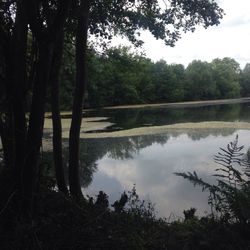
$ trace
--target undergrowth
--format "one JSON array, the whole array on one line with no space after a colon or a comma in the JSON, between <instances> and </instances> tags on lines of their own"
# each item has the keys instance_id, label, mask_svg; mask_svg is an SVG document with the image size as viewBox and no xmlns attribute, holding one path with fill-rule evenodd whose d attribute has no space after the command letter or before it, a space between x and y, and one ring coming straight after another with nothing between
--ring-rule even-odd
<instances>
[{"instance_id":1,"label":"undergrowth","mask_svg":"<svg viewBox=\"0 0 250 250\"><path fill-rule=\"evenodd\" d=\"M139 199L135 186L131 191L122 193L120 199L109 205L109 196L102 191L95 197L87 197L77 202L70 197L66 197L52 188L53 181L44 181L37 196L35 216L32 223L23 220L16 211L16 201L12 198L0 215L0 249L109 249L129 249L206 250L215 249L240 250L250 249L249 208L249 195L250 191L249 176L249 161L247 155L242 153L243 147L238 145L238 138L233 142L229 143L226 149L221 148L215 160L219 165L214 177L218 179L216 184L210 184L204 181L195 173L176 173L183 177L200 186L211 193L208 200L213 212L208 216L200 218L195 215L196 209L192 208L184 211L184 218L170 223L166 219L157 217L152 203ZM8 189L11 180L2 174L0 176L0 190L1 194L0 207L3 208L10 193Z\"/></svg>"}]
</instances>

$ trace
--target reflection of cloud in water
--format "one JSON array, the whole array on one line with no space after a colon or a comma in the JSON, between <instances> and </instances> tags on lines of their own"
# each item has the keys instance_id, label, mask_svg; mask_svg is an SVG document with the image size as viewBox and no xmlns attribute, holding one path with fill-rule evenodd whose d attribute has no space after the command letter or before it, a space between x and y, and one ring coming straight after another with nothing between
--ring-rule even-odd
<instances>
[{"instance_id":1,"label":"reflection of cloud in water","mask_svg":"<svg viewBox=\"0 0 250 250\"><path fill-rule=\"evenodd\" d=\"M99 171L95 174L93 182L91 184L88 188L86 192L86 190L83 190L83 191L91 196L93 196L97 195L100 190L102 190L109 196L109 200L112 204L115 201L126 188L126 186L123 186L119 179L111 176L102 171Z\"/></svg>"},{"instance_id":2,"label":"reflection of cloud in water","mask_svg":"<svg viewBox=\"0 0 250 250\"><path fill-rule=\"evenodd\" d=\"M201 214L209 210L207 203L207 194L201 192L199 187L195 188L187 181L174 175L173 172L184 171L197 171L198 175L207 181L215 168L215 164L212 157L218 152L219 147L225 147L229 141L234 140L236 133L239 134L239 144L248 146L250 135L250 131L244 130L240 130L232 134L226 136L218 135L220 136L209 135L196 141L192 140L190 135L180 134L176 137L174 135L165 137L165 143L157 143L155 139L149 143L150 135L147 139L147 143L139 142L142 147L139 151L138 145L136 146L137 150L133 155L134 159L121 157L115 159L107 152L98 162L98 171L94 177L94 180L88 190L103 190L113 197L117 198L123 189L131 189L134 183L140 196L144 197L148 195L153 203L155 203L160 216L169 216L170 212L174 212L178 215L182 215L183 209L187 209L192 206L198 208ZM197 135L201 132L197 130ZM115 147L115 140L113 144Z\"/></svg>"},{"instance_id":3,"label":"reflection of cloud in water","mask_svg":"<svg viewBox=\"0 0 250 250\"><path fill-rule=\"evenodd\" d=\"M138 166L137 161L133 160L123 160L125 161L111 159L106 157L104 157L99 163L98 171L103 172L109 176L109 177L113 177L118 179L119 180L123 180L122 182L123 186L127 187L131 186L131 188L133 184L137 183L138 179Z\"/></svg>"}]
</instances>

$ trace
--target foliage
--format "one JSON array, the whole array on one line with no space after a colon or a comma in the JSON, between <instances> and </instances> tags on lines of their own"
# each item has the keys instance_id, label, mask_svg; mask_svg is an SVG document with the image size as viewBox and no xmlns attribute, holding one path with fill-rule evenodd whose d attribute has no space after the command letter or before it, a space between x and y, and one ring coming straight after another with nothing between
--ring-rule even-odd
<instances>
[{"instance_id":1,"label":"foliage","mask_svg":"<svg viewBox=\"0 0 250 250\"><path fill-rule=\"evenodd\" d=\"M217 94L218 90L215 83L212 71L212 65L209 63L195 60L189 64L185 72L185 79L186 83L185 86L186 92L185 90L187 100L196 100L221 98L223 97Z\"/></svg>"},{"instance_id":2,"label":"foliage","mask_svg":"<svg viewBox=\"0 0 250 250\"><path fill-rule=\"evenodd\" d=\"M227 58L219 59L214 59L211 64L212 64L213 74L213 78L216 84L219 94L220 98L231 98L238 97L240 96L240 92L239 77L240 69L239 65L234 59L225 57Z\"/></svg>"},{"instance_id":3,"label":"foliage","mask_svg":"<svg viewBox=\"0 0 250 250\"><path fill-rule=\"evenodd\" d=\"M184 221L180 220L169 223L165 220L155 216L155 213L151 214L152 210L140 205L144 203L136 193L134 188L128 195L134 202L126 204L126 209L113 211L108 205L108 197L102 190L97 197L91 197L78 203L74 200L66 197L60 193L42 188L39 195L36 209L37 215L34 219L32 225L21 219L20 219L14 211L15 202L12 200L3 214L0 215L0 230L1 234L0 243L3 249L96 249L154 249L197 250L201 249L208 250L219 249L217 250L227 249L232 250L239 249L244 250L249 248L249 229L242 230L237 224L225 224L208 217L199 218L191 216ZM1 174L1 192L6 192L4 185L8 186L8 181L3 179ZM2 209L3 202L1 200L0 204ZM189 213L192 214L192 208Z\"/></svg>"},{"instance_id":4,"label":"foliage","mask_svg":"<svg viewBox=\"0 0 250 250\"><path fill-rule=\"evenodd\" d=\"M139 98L137 91L137 86L139 83L141 76L136 74L141 71L140 63L137 63L140 59L139 55L131 53L127 47L122 47L120 48L113 48L107 51L107 54L103 56L96 56L92 55L92 61L90 61L89 70L90 73L89 78L88 99L91 106L115 105L133 103L140 103L141 101Z\"/></svg>"},{"instance_id":5,"label":"foliage","mask_svg":"<svg viewBox=\"0 0 250 250\"><path fill-rule=\"evenodd\" d=\"M215 162L221 166L215 170L214 178L216 176L217 184L210 184L202 180L196 173L174 173L177 175L187 179L195 185L201 186L203 191L206 190L210 193L208 201L212 209L212 212L216 212L212 216L219 216L223 221L230 222L238 222L242 224L248 224L250 217L250 184L249 180L250 174L250 169L249 152L246 154L242 153L243 146L238 146L238 135L235 140L227 145L227 148L220 148L220 152L215 157Z\"/></svg>"},{"instance_id":6,"label":"foliage","mask_svg":"<svg viewBox=\"0 0 250 250\"><path fill-rule=\"evenodd\" d=\"M109 39L113 36L118 34L127 37L131 42L137 46L139 46L143 43L140 39L141 30L149 30L156 39L160 39L164 41L166 45L174 46L175 42L180 38L180 31L194 31L196 26L200 25L206 28L212 25L218 25L224 14L223 10L218 5L214 0L210 1L200 1L188 2L184 0L172 0L165 2L154 0L149 1L145 0L134 1L132 0L112 1L92 1L90 8L90 22L89 29L90 33L95 35L96 38Z\"/></svg>"},{"instance_id":7,"label":"foliage","mask_svg":"<svg viewBox=\"0 0 250 250\"><path fill-rule=\"evenodd\" d=\"M249 77L246 70L241 72L236 61L230 58L216 59L211 63L195 60L190 63L186 69L180 64L168 64L163 60L153 62L142 54L133 50L129 47L123 47L122 46L109 48L101 54L92 49L88 51L88 58L87 62L88 68L88 92L85 103L85 107L97 107L119 105L145 103L176 102L187 100L206 100L240 97L240 87L242 95L247 96L247 82ZM61 110L67 110L71 108L72 94L72 84L75 70L73 62L74 56L70 50L70 43L66 42L69 49L65 51L63 67L61 74L61 82L62 86L61 97Z\"/></svg>"},{"instance_id":8,"label":"foliage","mask_svg":"<svg viewBox=\"0 0 250 250\"><path fill-rule=\"evenodd\" d=\"M246 96L250 96L250 64L248 63L247 63L244 68L242 72L241 71L240 79L241 91L241 95L245 97Z\"/></svg>"},{"instance_id":9,"label":"foliage","mask_svg":"<svg viewBox=\"0 0 250 250\"><path fill-rule=\"evenodd\" d=\"M134 185L131 191L128 192L127 207L126 211L130 214L136 217L140 217L140 218L149 220L153 220L156 218L154 204L153 204L149 201L142 200L140 199L138 194L137 194L135 185Z\"/></svg>"}]
</instances>

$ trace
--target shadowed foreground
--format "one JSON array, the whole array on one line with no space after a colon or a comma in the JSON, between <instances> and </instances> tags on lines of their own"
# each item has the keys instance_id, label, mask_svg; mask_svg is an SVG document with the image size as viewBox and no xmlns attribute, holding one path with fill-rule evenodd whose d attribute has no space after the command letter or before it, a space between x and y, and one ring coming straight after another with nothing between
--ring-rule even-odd
<instances>
[{"instance_id":1,"label":"shadowed foreground","mask_svg":"<svg viewBox=\"0 0 250 250\"><path fill-rule=\"evenodd\" d=\"M122 195L120 200L115 203L111 210L108 202L108 198L106 194L102 192L94 199L82 200L79 204L57 192L52 191L47 188L42 188L39 197L37 197L36 216L31 224L24 221L16 216L15 205L15 199L8 200L7 203L1 200L1 208L5 205L0 215L0 241L1 249L176 249L249 249L250 243L249 237L250 229L237 224L230 224L222 221L207 217L199 219L194 215L195 210L191 209L185 212L185 219L169 223L164 219L156 218L154 211L153 206L140 200L136 192L135 188L126 195ZM3 181L1 181L1 192L3 192Z\"/></svg>"}]
</instances>

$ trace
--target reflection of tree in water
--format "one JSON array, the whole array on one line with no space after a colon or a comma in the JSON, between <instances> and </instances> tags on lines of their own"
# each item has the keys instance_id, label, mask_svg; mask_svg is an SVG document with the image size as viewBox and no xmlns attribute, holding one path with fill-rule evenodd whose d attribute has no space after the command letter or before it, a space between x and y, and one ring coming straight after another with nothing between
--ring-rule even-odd
<instances>
[{"instance_id":1,"label":"reflection of tree in water","mask_svg":"<svg viewBox=\"0 0 250 250\"><path fill-rule=\"evenodd\" d=\"M187 131L186 133L188 137L194 141L195 141L206 138L207 137L211 135L216 136L221 136L225 137L233 134L236 130L237 129L229 128L225 128L221 129L200 129L193 131Z\"/></svg>"},{"instance_id":2,"label":"reflection of tree in water","mask_svg":"<svg viewBox=\"0 0 250 250\"><path fill-rule=\"evenodd\" d=\"M80 182L82 187L86 187L90 185L93 179L93 175L97 169L97 161L102 158L106 155L111 158L116 159L132 159L135 155L139 153L141 149L150 146L154 143L165 144L170 136L166 135L143 135L145 136L127 137L120 138L90 139L82 139L80 146ZM53 154L51 151L43 152L43 160L44 171L46 171L46 175L55 176L54 169L53 158ZM63 152L64 161L66 164L68 157L68 148L66 139L63 144L64 145ZM68 169L65 163L64 169L67 181L68 179Z\"/></svg>"},{"instance_id":3,"label":"reflection of tree in water","mask_svg":"<svg viewBox=\"0 0 250 250\"><path fill-rule=\"evenodd\" d=\"M177 137L183 134L187 134L188 137L194 141L206 138L210 135L217 136L227 136L232 134L237 130L228 128L228 129L222 128L224 129L203 129L180 131L176 130L172 130L164 134L148 135L128 137L106 138L81 139L80 152L80 179L82 187L86 187L90 185L93 179L93 175L97 170L97 161L101 159L106 155L110 158L123 160L126 159L133 159L135 155L139 154L140 150L141 150L154 144L158 144L162 145L166 144L170 137ZM46 160L49 165L53 166L53 159L52 152L46 152ZM67 142L65 139L64 144L64 162L67 162L68 154ZM67 174L68 172L66 164L65 169L66 179L68 179ZM51 169L49 174L54 175L54 171L55 170Z\"/></svg>"},{"instance_id":4,"label":"reflection of tree in water","mask_svg":"<svg viewBox=\"0 0 250 250\"><path fill-rule=\"evenodd\" d=\"M106 155L111 158L116 159L132 159L136 153L137 155L140 150L146 147L150 146L154 143L165 144L170 137L167 135L145 135L141 136L127 137L109 138L87 139L81 140L81 144L83 148L84 152L82 154L86 156L87 159L91 161L100 159Z\"/></svg>"},{"instance_id":5,"label":"reflection of tree in water","mask_svg":"<svg viewBox=\"0 0 250 250\"><path fill-rule=\"evenodd\" d=\"M99 154L93 150L91 154L86 155L86 150L85 148L87 144L85 143L81 145L80 156L80 172L79 170L80 182L82 187L86 187L90 185L92 181L94 172L97 170L96 158L97 159ZM40 161L40 170L42 175L51 177L55 176L54 164L53 159L53 152L48 150L43 152L42 153ZM67 164L68 160L68 141L65 140L63 144L63 153L64 171L66 179L66 183L68 180L68 168ZM87 146L91 146L91 143L90 145Z\"/></svg>"},{"instance_id":6,"label":"reflection of tree in water","mask_svg":"<svg viewBox=\"0 0 250 250\"><path fill-rule=\"evenodd\" d=\"M82 143L81 142L80 149L80 155L79 159L80 163L79 173L80 179L80 183L82 187L86 187L90 185L92 181L93 177L93 174L96 172L97 168L96 160L98 153L98 151L92 150L92 154L87 154L86 146L87 147L91 147L92 144ZM64 162L68 163L68 140L64 140L67 142L65 144L64 142L63 152ZM64 166L64 171L66 176L66 180L68 180L68 166L66 163Z\"/></svg>"},{"instance_id":7,"label":"reflection of tree in water","mask_svg":"<svg viewBox=\"0 0 250 250\"><path fill-rule=\"evenodd\" d=\"M146 135L142 136L138 136L126 138L117 138L118 140L113 141L110 145L109 151L107 153L111 158L118 159L126 159L131 158L131 160L134 156L134 155L139 153L141 149L145 148L152 145L154 143L165 144L169 138L169 136L167 135Z\"/></svg>"},{"instance_id":8,"label":"reflection of tree in water","mask_svg":"<svg viewBox=\"0 0 250 250\"><path fill-rule=\"evenodd\" d=\"M83 162L83 163L80 164L80 183L82 187L88 187L91 183L93 179L93 174L96 172L97 168L97 164L94 162L90 164L87 164Z\"/></svg>"},{"instance_id":9,"label":"reflection of tree in water","mask_svg":"<svg viewBox=\"0 0 250 250\"><path fill-rule=\"evenodd\" d=\"M203 139L211 135L216 136L227 136L232 134L237 130L230 128L224 128L220 129L205 129L189 130L183 131L173 130L168 132L164 134L148 135L128 137L106 138L81 139L81 143L82 150L81 153L81 160L85 163L82 165L89 165L93 164L98 160L102 158L106 155L110 158L123 160L126 159L132 159L137 154L139 154L140 150L149 146L155 143L158 144L163 145L167 142L170 137L177 137L183 134L187 134L188 137L193 140L198 140Z\"/></svg>"},{"instance_id":10,"label":"reflection of tree in water","mask_svg":"<svg viewBox=\"0 0 250 250\"><path fill-rule=\"evenodd\" d=\"M227 136L232 134L237 130L229 128L228 129L222 128L224 129L203 129L180 131L176 130L168 132L164 134L148 135L128 137L105 138L81 139L81 162L83 167L92 166L90 169L96 169L96 162L101 159L106 155L110 158L123 160L126 159L133 159L135 155L139 153L142 149L150 146L155 143L158 144L163 145L167 142L170 137L177 137L183 134L187 134L188 137L193 140L198 140L206 138L210 135L217 136Z\"/></svg>"},{"instance_id":11,"label":"reflection of tree in water","mask_svg":"<svg viewBox=\"0 0 250 250\"><path fill-rule=\"evenodd\" d=\"M239 104L213 105L190 107L168 108L170 107L158 107L131 109L103 110L95 111L89 113L89 115L94 116L99 116L110 117L109 121L116 124L106 129L109 130L130 129L131 128L146 126L161 125L190 122L218 121L249 121L249 103L243 103Z\"/></svg>"}]
</instances>

